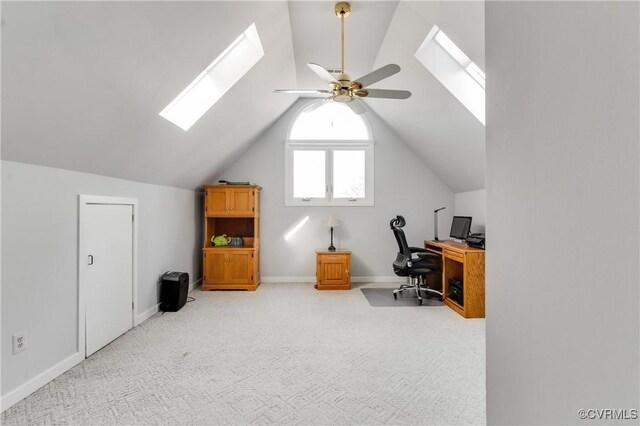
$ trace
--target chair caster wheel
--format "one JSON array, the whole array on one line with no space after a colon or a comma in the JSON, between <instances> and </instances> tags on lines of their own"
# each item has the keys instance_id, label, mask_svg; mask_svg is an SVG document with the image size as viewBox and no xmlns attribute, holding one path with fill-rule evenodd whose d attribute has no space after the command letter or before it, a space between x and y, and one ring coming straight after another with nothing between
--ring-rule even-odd
<instances>
[{"instance_id":1,"label":"chair caster wheel","mask_svg":"<svg viewBox=\"0 0 640 426\"><path fill-rule=\"evenodd\" d=\"M422 299L418 299L418 304L421 305L422 305L423 302Z\"/></svg>"},{"instance_id":2,"label":"chair caster wheel","mask_svg":"<svg viewBox=\"0 0 640 426\"><path fill-rule=\"evenodd\" d=\"M398 296L397 297L397 293L393 293L394 299L397 300Z\"/></svg>"}]
</instances>

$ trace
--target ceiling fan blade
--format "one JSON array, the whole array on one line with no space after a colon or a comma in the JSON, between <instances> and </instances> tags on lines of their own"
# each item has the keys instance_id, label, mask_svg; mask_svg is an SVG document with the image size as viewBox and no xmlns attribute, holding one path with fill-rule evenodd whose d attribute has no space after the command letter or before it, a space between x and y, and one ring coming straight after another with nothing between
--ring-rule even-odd
<instances>
[{"instance_id":1,"label":"ceiling fan blade","mask_svg":"<svg viewBox=\"0 0 640 426\"><path fill-rule=\"evenodd\" d=\"M365 89L369 93L365 96L368 98L375 98L398 99L406 99L410 97L411 93L410 91L402 90L375 89Z\"/></svg>"},{"instance_id":2,"label":"ceiling fan blade","mask_svg":"<svg viewBox=\"0 0 640 426\"><path fill-rule=\"evenodd\" d=\"M362 102L357 99L354 98L351 102L347 102L346 105L351 108L353 112L359 115L364 113L367 111L365 107L362 103Z\"/></svg>"},{"instance_id":3,"label":"ceiling fan blade","mask_svg":"<svg viewBox=\"0 0 640 426\"><path fill-rule=\"evenodd\" d=\"M363 76L353 81L360 83L362 87L366 87L379 81L389 77L397 73L401 70L399 66L395 64L388 64Z\"/></svg>"},{"instance_id":4,"label":"ceiling fan blade","mask_svg":"<svg viewBox=\"0 0 640 426\"><path fill-rule=\"evenodd\" d=\"M319 65L314 63L307 63L308 67L322 79L328 83L332 83L339 84L339 82L334 78L332 74L327 71L326 69Z\"/></svg>"},{"instance_id":5,"label":"ceiling fan blade","mask_svg":"<svg viewBox=\"0 0 640 426\"><path fill-rule=\"evenodd\" d=\"M274 91L274 93L278 93L297 94L301 95L303 97L324 97L328 96L333 93L327 90L303 89L279 89Z\"/></svg>"}]
</instances>

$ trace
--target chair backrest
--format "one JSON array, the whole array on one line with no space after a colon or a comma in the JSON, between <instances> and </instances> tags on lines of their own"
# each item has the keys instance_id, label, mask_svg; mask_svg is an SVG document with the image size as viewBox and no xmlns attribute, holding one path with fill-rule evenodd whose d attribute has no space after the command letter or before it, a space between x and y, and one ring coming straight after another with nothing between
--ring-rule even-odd
<instances>
[{"instance_id":1,"label":"chair backrest","mask_svg":"<svg viewBox=\"0 0 640 426\"><path fill-rule=\"evenodd\" d=\"M402 227L406 226L406 222L403 216L398 215L390 221L390 227L394 234L398 245L398 251L397 256L393 264L394 272L400 276L406 276L408 273L408 263L411 259L411 253Z\"/></svg>"},{"instance_id":2,"label":"chair backrest","mask_svg":"<svg viewBox=\"0 0 640 426\"><path fill-rule=\"evenodd\" d=\"M398 246L398 252L410 258L411 254L404 232L402 228L407 224L403 216L398 215L390 221L390 227L392 230L396 239Z\"/></svg>"}]
</instances>

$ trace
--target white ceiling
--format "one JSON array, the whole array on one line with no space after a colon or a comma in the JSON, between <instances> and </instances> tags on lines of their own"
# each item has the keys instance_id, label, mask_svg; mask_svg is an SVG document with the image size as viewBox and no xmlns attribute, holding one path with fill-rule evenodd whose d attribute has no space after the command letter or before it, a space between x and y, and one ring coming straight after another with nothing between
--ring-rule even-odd
<instances>
[{"instance_id":1,"label":"white ceiling","mask_svg":"<svg viewBox=\"0 0 640 426\"><path fill-rule=\"evenodd\" d=\"M318 63L326 68L340 69L340 21L334 13L335 2L299 1L289 3L294 52L299 88L327 89L327 85L306 66L308 62ZM374 62L399 1L351 1L351 14L345 20L345 70L353 79L368 73L373 69Z\"/></svg>"},{"instance_id":2,"label":"white ceiling","mask_svg":"<svg viewBox=\"0 0 640 426\"><path fill-rule=\"evenodd\" d=\"M178 187L195 188L214 177L239 155L296 100L295 96L271 93L275 88L325 88L323 82L305 66L308 61L335 68L340 66L340 24L333 13L334 1L256 2L2 2L2 159L44 165ZM435 22L484 70L484 3L478 2L353 1L351 15L346 20L346 71L355 78L389 62L400 64L402 72L373 86L412 90L413 96L407 100L366 100L367 105L386 121L455 192L484 187L484 127L412 56ZM186 133L157 114L252 22L256 23L266 55Z\"/></svg>"}]
</instances>

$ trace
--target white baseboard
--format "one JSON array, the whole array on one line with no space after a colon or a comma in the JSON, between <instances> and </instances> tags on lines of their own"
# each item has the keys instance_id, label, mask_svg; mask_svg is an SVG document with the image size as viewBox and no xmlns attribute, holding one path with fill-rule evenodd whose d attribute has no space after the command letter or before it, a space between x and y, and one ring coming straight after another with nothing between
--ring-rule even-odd
<instances>
[{"instance_id":1,"label":"white baseboard","mask_svg":"<svg viewBox=\"0 0 640 426\"><path fill-rule=\"evenodd\" d=\"M407 281L405 277L393 276L354 276L351 281L359 283L369 283L367 282L376 283L403 283Z\"/></svg>"},{"instance_id":2,"label":"white baseboard","mask_svg":"<svg viewBox=\"0 0 640 426\"><path fill-rule=\"evenodd\" d=\"M135 322L134 326L137 326L159 312L160 304L156 304L158 305L152 307L146 311L136 316ZM189 285L188 293L192 291L201 284L202 278L200 278Z\"/></svg>"},{"instance_id":3,"label":"white baseboard","mask_svg":"<svg viewBox=\"0 0 640 426\"><path fill-rule=\"evenodd\" d=\"M75 366L85 359L83 355L78 352L52 367L10 392L0 398L0 412L4 411L48 383ZM157 313L160 305L159 304L154 306L142 313L136 316L134 326L137 326ZM189 284L189 292L201 284L201 278Z\"/></svg>"},{"instance_id":4,"label":"white baseboard","mask_svg":"<svg viewBox=\"0 0 640 426\"><path fill-rule=\"evenodd\" d=\"M188 290L189 292L193 291L196 287L200 286L202 282L202 277L197 280L193 282L189 285L189 289Z\"/></svg>"},{"instance_id":5,"label":"white baseboard","mask_svg":"<svg viewBox=\"0 0 640 426\"><path fill-rule=\"evenodd\" d=\"M352 282L365 283L369 282L374 283L382 282L397 283L405 283L407 278L395 276L359 276L361 277L354 276L351 280ZM312 277L262 277L261 280L264 283L316 283L316 276Z\"/></svg>"},{"instance_id":6,"label":"white baseboard","mask_svg":"<svg viewBox=\"0 0 640 426\"><path fill-rule=\"evenodd\" d=\"M316 276L311 277L261 277L261 282L264 283L316 283Z\"/></svg>"},{"instance_id":7,"label":"white baseboard","mask_svg":"<svg viewBox=\"0 0 640 426\"><path fill-rule=\"evenodd\" d=\"M40 388L83 361L85 358L81 353L77 352L66 359L50 368L2 397L0 403L1 411L4 411L23 399Z\"/></svg>"},{"instance_id":8,"label":"white baseboard","mask_svg":"<svg viewBox=\"0 0 640 426\"><path fill-rule=\"evenodd\" d=\"M157 304L146 311L136 316L134 326L137 326L151 317L156 314L159 310L160 304Z\"/></svg>"}]
</instances>

